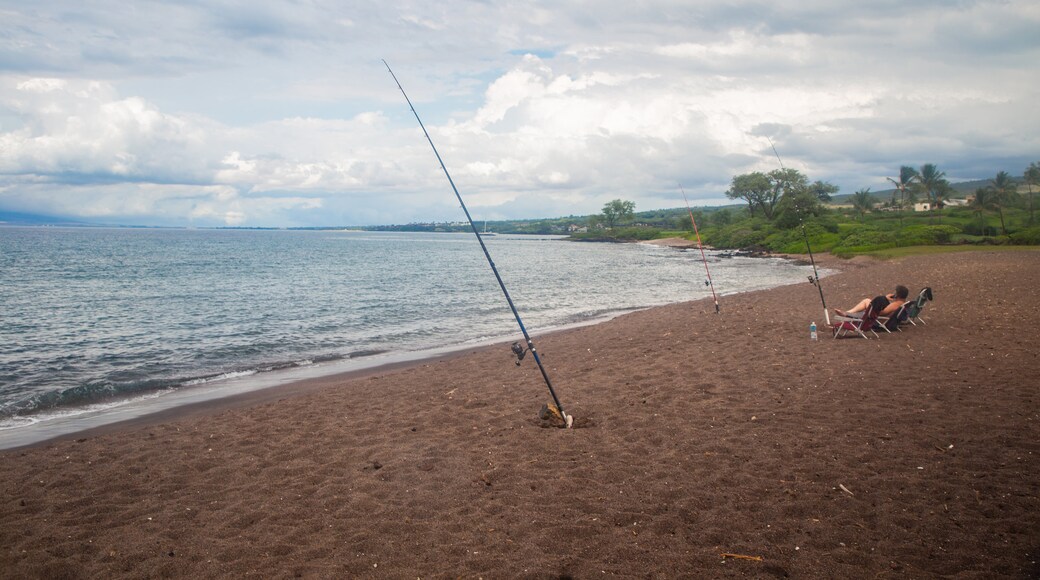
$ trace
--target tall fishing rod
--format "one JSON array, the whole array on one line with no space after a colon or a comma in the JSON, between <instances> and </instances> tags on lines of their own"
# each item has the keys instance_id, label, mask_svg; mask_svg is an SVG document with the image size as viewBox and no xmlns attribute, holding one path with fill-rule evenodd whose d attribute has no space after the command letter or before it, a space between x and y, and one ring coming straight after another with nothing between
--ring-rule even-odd
<instances>
[{"instance_id":1,"label":"tall fishing rod","mask_svg":"<svg viewBox=\"0 0 1040 580\"><path fill-rule=\"evenodd\" d=\"M826 304L822 287L805 227L804 222L800 219L800 225L807 248L814 274L808 278L811 284L817 287L821 300L825 316L826 324L830 326L829 312ZM781 169L785 171L785 168L775 146L769 137L766 137L779 162Z\"/></svg>"},{"instance_id":2,"label":"tall fishing rod","mask_svg":"<svg viewBox=\"0 0 1040 580\"><path fill-rule=\"evenodd\" d=\"M459 192L431 138L412 103L392 70L384 58L383 62L400 90L418 122L454 192L465 214L473 232L492 270L522 333L527 345L526 350L530 351L539 369L555 405L563 419L566 427L570 428L573 423L573 417L566 414L531 338L513 302L502 278ZM518 344L514 343L512 350L517 357L516 365L519 365L526 351Z\"/></svg>"},{"instance_id":3,"label":"tall fishing rod","mask_svg":"<svg viewBox=\"0 0 1040 580\"><path fill-rule=\"evenodd\" d=\"M707 278L706 283L710 288L712 293L716 314L720 313L720 308L718 299L714 289L713 282L711 277L702 243L692 210L685 194L683 186L679 183L680 188L690 216L691 220L697 239L698 244L706 272Z\"/></svg>"},{"instance_id":4,"label":"tall fishing rod","mask_svg":"<svg viewBox=\"0 0 1040 580\"><path fill-rule=\"evenodd\" d=\"M782 170L786 170L779 155L775 147L775 146L769 137L766 137L773 151L777 158L779 163Z\"/></svg>"},{"instance_id":5,"label":"tall fishing rod","mask_svg":"<svg viewBox=\"0 0 1040 580\"><path fill-rule=\"evenodd\" d=\"M826 324L830 327L830 321L828 309L825 300L820 280L807 234L804 223L800 223L801 227L813 269L814 275L809 277L810 283L817 287L821 300L825 316Z\"/></svg>"}]
</instances>

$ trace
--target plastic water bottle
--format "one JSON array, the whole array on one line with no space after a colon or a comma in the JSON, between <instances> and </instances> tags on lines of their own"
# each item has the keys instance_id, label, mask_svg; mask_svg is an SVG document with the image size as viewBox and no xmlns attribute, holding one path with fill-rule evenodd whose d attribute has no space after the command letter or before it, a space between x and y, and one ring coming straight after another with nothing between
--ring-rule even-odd
<instances>
[{"instance_id":1,"label":"plastic water bottle","mask_svg":"<svg viewBox=\"0 0 1040 580\"><path fill-rule=\"evenodd\" d=\"M811 322L809 329L810 331L810 339L815 342L818 338L817 331L817 327L815 323L816 322Z\"/></svg>"}]
</instances>

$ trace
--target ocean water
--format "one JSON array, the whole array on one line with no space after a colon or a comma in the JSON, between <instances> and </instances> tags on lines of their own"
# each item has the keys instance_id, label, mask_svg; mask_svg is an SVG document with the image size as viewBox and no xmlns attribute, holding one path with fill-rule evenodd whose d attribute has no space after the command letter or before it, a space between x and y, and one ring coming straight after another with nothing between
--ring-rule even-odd
<instances>
[{"instance_id":1,"label":"ocean water","mask_svg":"<svg viewBox=\"0 0 1040 580\"><path fill-rule=\"evenodd\" d=\"M117 409L122 403L205 387L219 396L221 385L239 377L337 372L345 363L509 339L519 330L473 235L326 231L182 230L0 227L0 432L79 412ZM640 244L573 243L553 236L497 236L484 238L528 330L531 334L640 308L709 297L700 253ZM805 281L807 267L779 259L739 257L709 252L709 264L716 289L721 295Z\"/></svg>"}]
</instances>

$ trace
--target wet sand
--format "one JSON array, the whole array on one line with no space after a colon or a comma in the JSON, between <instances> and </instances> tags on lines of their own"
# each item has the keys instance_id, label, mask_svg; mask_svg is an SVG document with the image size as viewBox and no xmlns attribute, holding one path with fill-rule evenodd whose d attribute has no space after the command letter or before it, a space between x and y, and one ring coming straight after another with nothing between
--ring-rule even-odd
<instances>
[{"instance_id":1,"label":"wet sand","mask_svg":"<svg viewBox=\"0 0 1040 580\"><path fill-rule=\"evenodd\" d=\"M1040 574L1040 390L1036 377L1040 251L962 253L892 260L823 261L844 271L823 281L829 306L843 308L902 282L914 292L931 285L937 298L923 312L928 324L874 339L808 340L809 321L823 322L818 293L809 283L721 298L721 316L707 299L631 313L602 324L536 337L537 345L566 410L576 417L574 430L543 428L535 415L549 395L530 356L518 369L506 344L361 375L325 378L174 412L25 449L0 452L0 578L285 577L532 577L1032 578Z\"/></svg>"}]
</instances>

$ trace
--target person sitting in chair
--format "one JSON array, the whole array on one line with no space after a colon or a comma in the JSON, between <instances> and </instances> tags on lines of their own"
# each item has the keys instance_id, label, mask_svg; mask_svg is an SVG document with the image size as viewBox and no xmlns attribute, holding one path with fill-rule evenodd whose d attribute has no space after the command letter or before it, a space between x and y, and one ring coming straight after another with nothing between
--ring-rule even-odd
<instances>
[{"instance_id":1,"label":"person sitting in chair","mask_svg":"<svg viewBox=\"0 0 1040 580\"><path fill-rule=\"evenodd\" d=\"M878 313L878 316L886 317L895 314L906 301L909 293L908 288L902 285L897 285L893 293L882 296L875 297L874 299L869 298L865 298L848 310L835 309L835 313L839 316L854 318L862 318L864 312L873 300L880 298L887 300L887 305ZM881 302L875 303L875 307L879 306Z\"/></svg>"}]
</instances>

